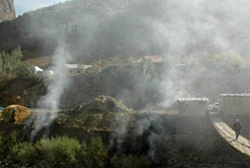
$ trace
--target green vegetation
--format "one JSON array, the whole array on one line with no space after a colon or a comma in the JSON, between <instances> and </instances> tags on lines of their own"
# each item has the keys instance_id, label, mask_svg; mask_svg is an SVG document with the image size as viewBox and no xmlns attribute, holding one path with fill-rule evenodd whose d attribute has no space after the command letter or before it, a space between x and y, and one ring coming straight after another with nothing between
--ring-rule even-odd
<instances>
[{"instance_id":1,"label":"green vegetation","mask_svg":"<svg viewBox=\"0 0 250 168\"><path fill-rule=\"evenodd\" d=\"M85 145L87 144L84 142L82 144L81 152L79 156L79 159L83 165L83 167L90 168L94 167L96 168L100 168L105 167L108 158L107 155L107 150L102 142L102 139L99 137L93 137L90 142L89 145Z\"/></svg>"},{"instance_id":2,"label":"green vegetation","mask_svg":"<svg viewBox=\"0 0 250 168\"><path fill-rule=\"evenodd\" d=\"M124 153L120 155L116 153L109 154L106 146L100 137L94 136L87 141L83 141L81 142L74 138L70 138L66 136L56 137L49 139L42 139L33 143L27 142L22 142L18 140L19 135L15 131L8 134L0 133L0 161L1 159L0 167L16 167L13 165L18 165L17 167L22 167L53 168L77 168L79 167L90 168L149 168L153 165L159 167L165 166L166 167L182 167L188 163L195 165L205 166L207 164L215 166L232 164L237 165L234 167L242 167L242 165L248 165L246 161L244 164L244 158L232 148L228 146L224 140L213 137L208 138L198 136L194 141L189 138L181 137L173 137L156 142L156 156L157 160L152 160L147 158L146 153ZM136 142L140 144L144 142Z\"/></svg>"},{"instance_id":3,"label":"green vegetation","mask_svg":"<svg viewBox=\"0 0 250 168\"><path fill-rule=\"evenodd\" d=\"M1 52L0 53L0 73L2 73L4 75L9 75L13 74L14 71L20 63L21 62L22 54L21 49L22 48L18 47L17 48L13 50L10 54L8 53L3 52L5 51Z\"/></svg>"},{"instance_id":4,"label":"green vegetation","mask_svg":"<svg viewBox=\"0 0 250 168\"><path fill-rule=\"evenodd\" d=\"M114 155L109 157L105 146L100 137L92 137L87 144L84 140L81 144L77 139L71 138L65 136L48 139L43 139L34 143L26 142L22 142L18 141L18 134L15 132L10 133L9 135L1 133L0 136L0 157L3 162L0 163L0 167L4 164L10 165L16 165L20 166L25 165L35 165L36 167L57 168L65 167L68 168L74 167L97 168L106 168L104 167L118 168L118 166L122 168L138 168L142 167L145 168L149 167L150 163L146 157L140 157L129 155L127 156L125 155L120 158Z\"/></svg>"},{"instance_id":5,"label":"green vegetation","mask_svg":"<svg viewBox=\"0 0 250 168\"><path fill-rule=\"evenodd\" d=\"M24 163L28 163L30 164L34 163L37 157L38 157L38 153L35 148L31 143L27 142L19 142L13 146L10 147L10 154L16 162Z\"/></svg>"},{"instance_id":6,"label":"green vegetation","mask_svg":"<svg viewBox=\"0 0 250 168\"><path fill-rule=\"evenodd\" d=\"M154 73L154 65L152 61L147 59L143 58L143 60L141 64L141 66L142 74L144 78L146 83L152 78L152 74Z\"/></svg>"},{"instance_id":7,"label":"green vegetation","mask_svg":"<svg viewBox=\"0 0 250 168\"><path fill-rule=\"evenodd\" d=\"M246 66L246 62L239 54L232 52L228 52L224 53L216 54L211 54L204 56L204 57L201 62L207 70L224 71L235 71L240 70L240 69L245 67Z\"/></svg>"},{"instance_id":8,"label":"green vegetation","mask_svg":"<svg viewBox=\"0 0 250 168\"><path fill-rule=\"evenodd\" d=\"M0 76L5 76L22 77L34 77L33 73L30 70L26 64L27 63L22 62L21 60L23 56L22 52L20 47L17 47L17 48L13 50L9 53L3 52L5 51L0 52Z\"/></svg>"},{"instance_id":9,"label":"green vegetation","mask_svg":"<svg viewBox=\"0 0 250 168\"><path fill-rule=\"evenodd\" d=\"M35 88L39 88L36 86L41 86L41 79L36 75L32 72L31 66L27 64L27 62L22 61L22 57L23 55L20 47L17 47L17 48L13 50L9 53L3 52L5 51L0 52L0 90L3 94L0 94L0 98L1 106L5 107L6 106L13 104L20 104L25 106L29 106L33 100L28 98L31 97L38 97L41 95L36 95L35 91L36 92L41 92L41 90L35 90ZM43 87L38 87L41 88Z\"/></svg>"},{"instance_id":10,"label":"green vegetation","mask_svg":"<svg viewBox=\"0 0 250 168\"><path fill-rule=\"evenodd\" d=\"M76 157L78 152L79 154L81 147L81 146L79 142L77 140L68 138L69 137L62 136L64 137L60 137L49 139L42 139L41 141L37 142L35 146L37 150L37 152L41 155L45 162L43 163L49 167L62 167L66 165L72 165L78 162Z\"/></svg>"},{"instance_id":11,"label":"green vegetation","mask_svg":"<svg viewBox=\"0 0 250 168\"><path fill-rule=\"evenodd\" d=\"M17 137L18 133L15 131L14 131L9 134L1 132L0 133L0 156L2 156L6 154L10 149L11 148L17 143Z\"/></svg>"},{"instance_id":12,"label":"green vegetation","mask_svg":"<svg viewBox=\"0 0 250 168\"><path fill-rule=\"evenodd\" d=\"M150 163L148 159L144 156L137 156L139 157L131 155L119 157L115 155L111 159L111 164L113 168L148 168L150 167Z\"/></svg>"},{"instance_id":13,"label":"green vegetation","mask_svg":"<svg viewBox=\"0 0 250 168\"><path fill-rule=\"evenodd\" d=\"M132 111L129 109L121 102L111 97L107 96L99 96L92 101L85 104L80 105L74 109L70 112L68 112L72 114L68 115L62 115L57 118L56 123L64 127L71 128L86 129L89 131L97 130L102 131L111 131L121 125L127 123L129 119L129 115Z\"/></svg>"}]
</instances>

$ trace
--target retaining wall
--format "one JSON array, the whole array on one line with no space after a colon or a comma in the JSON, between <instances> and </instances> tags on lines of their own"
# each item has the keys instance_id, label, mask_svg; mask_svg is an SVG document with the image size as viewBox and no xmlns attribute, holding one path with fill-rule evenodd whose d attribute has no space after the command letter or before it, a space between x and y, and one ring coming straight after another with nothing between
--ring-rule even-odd
<instances>
[{"instance_id":1,"label":"retaining wall","mask_svg":"<svg viewBox=\"0 0 250 168\"><path fill-rule=\"evenodd\" d=\"M246 116L250 116L250 94L221 94L219 97L219 113L222 115L233 115Z\"/></svg>"}]
</instances>

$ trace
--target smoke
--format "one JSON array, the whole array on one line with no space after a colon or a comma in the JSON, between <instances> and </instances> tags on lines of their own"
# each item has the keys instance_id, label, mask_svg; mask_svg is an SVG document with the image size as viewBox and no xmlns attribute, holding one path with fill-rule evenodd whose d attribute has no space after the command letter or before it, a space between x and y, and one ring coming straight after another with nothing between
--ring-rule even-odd
<instances>
[{"instance_id":1,"label":"smoke","mask_svg":"<svg viewBox=\"0 0 250 168\"><path fill-rule=\"evenodd\" d=\"M140 143L145 143L148 145L142 145L141 148L143 149L138 149L139 151L143 150L147 150L148 157L153 160L157 158L156 154L157 150L157 144L158 146L160 140L164 138L164 139L168 139L169 138L169 134L171 131L169 125L168 120L162 116L153 112L147 112L145 113L140 115L140 117L136 119L135 124L135 126L132 132L133 137L141 139ZM134 148L138 148L138 144L134 144Z\"/></svg>"},{"instance_id":2,"label":"smoke","mask_svg":"<svg viewBox=\"0 0 250 168\"><path fill-rule=\"evenodd\" d=\"M125 115L120 113L116 115L114 120L119 123L119 126L115 126L109 140L109 144L108 148L110 149L117 148L115 149L118 154L120 154L124 151L123 150L122 146L125 139L127 135L127 130L129 119L126 113Z\"/></svg>"},{"instance_id":3,"label":"smoke","mask_svg":"<svg viewBox=\"0 0 250 168\"><path fill-rule=\"evenodd\" d=\"M159 55L164 57L165 61L169 62L172 66L171 70L162 72L163 80L159 79L157 83L154 87L158 87L161 91L165 93L165 99L158 105L168 107L175 101L177 97L191 97L202 96L215 97L219 90L224 88L219 86L213 87L208 87L204 84L198 88L193 87L200 82L201 76L208 72L208 67L204 67L202 60L214 54L222 54L232 51L237 55L244 60L247 58L249 51L248 24L248 15L247 11L249 4L247 1L213 1L197 0L185 1L161 0L151 1L147 0L125 9L113 15L106 14L109 13L103 9L97 12L83 10L83 12L71 18L77 25L73 33L76 38L69 44L70 52L79 60L89 62L109 57L121 55L120 58L132 55L139 57L146 55ZM224 79L228 79L228 74L222 74L219 72L209 76L213 78L209 79L207 78L203 80L215 80L219 78ZM201 95L207 93L207 89L213 90L207 95ZM237 88L231 91L237 92ZM103 19L98 18L102 15ZM118 98L122 95L116 95ZM76 19L81 17L82 20ZM211 65L210 69L214 69ZM199 94L196 90L200 90Z\"/></svg>"},{"instance_id":4,"label":"smoke","mask_svg":"<svg viewBox=\"0 0 250 168\"><path fill-rule=\"evenodd\" d=\"M69 85L70 81L69 77L66 76L66 71L65 64L69 62L70 60L70 54L67 50L67 46L64 45L64 43L60 42L58 47L55 53L53 61L54 64L52 68L53 72L53 76L51 76L48 84L47 92L48 93L43 96L40 99L37 103L37 108L42 109L46 109L46 113L42 113L42 112L38 114L34 117L30 119L32 121L28 121L27 126L28 127L32 127L31 135L30 136L30 140L33 141L38 132L42 129L45 129L45 136L49 136L49 128L54 119L57 117L58 113L58 111L57 111L60 106L60 99L65 90Z\"/></svg>"},{"instance_id":5,"label":"smoke","mask_svg":"<svg viewBox=\"0 0 250 168\"><path fill-rule=\"evenodd\" d=\"M108 27L110 31L104 29L100 30L101 34L105 34L104 38L107 42L108 46L116 46L107 52L113 55L117 53L124 53L133 51L133 54L139 56L156 54L163 56L172 66L163 72L164 78L158 81L158 85L153 87L159 87L164 94L164 100L159 105L165 107L171 106L178 97L207 97L215 100L218 95L223 92L249 92L249 79L245 79L250 69L245 69L241 61L237 61L238 58L247 64L248 55L250 46L249 39L249 2L245 0L235 1L227 1L223 0L219 1L193 0L189 1L171 0L157 0L155 1L145 1L142 6L136 6L134 10L121 16L117 16L110 22ZM147 119L138 122L135 132L140 135L148 129L152 119ZM159 135L152 132L148 139L150 145L149 152L152 157L154 157L155 148L153 144ZM232 62L228 61L232 58L228 53L232 51L234 55ZM220 65L214 64L213 59L217 59ZM104 47L102 51L108 50ZM218 57L213 55L219 55Z\"/></svg>"},{"instance_id":6,"label":"smoke","mask_svg":"<svg viewBox=\"0 0 250 168\"><path fill-rule=\"evenodd\" d=\"M210 67L204 66L203 61L213 54L224 55L229 52L232 51L237 55L244 61L247 59L249 51L249 43L247 43L250 31L245 29L249 23L249 14L246 12L249 6L249 2L245 1L208 1L202 0L180 1L165 1L160 0L149 3L150 9L149 10L150 16L145 13L146 9L146 5L141 8L140 15L146 14L141 19L151 26L147 26L152 30L146 38L150 39L148 44L148 48L154 48L154 51L158 51L157 54L162 56L173 66L164 72L164 79L158 81L158 86L165 94L165 100L160 103L159 106L168 107L179 97L189 97L206 96L210 98L215 97L219 94L221 90L227 90L230 92L248 91L247 83L242 83L244 79L240 79L238 74L234 77L240 80L229 81L229 75L233 74L222 72L214 67ZM227 64L232 69L236 66L241 66L227 62L226 59L221 59L221 64ZM243 84L245 89L240 89L237 87L231 87L233 82L235 86ZM219 85L216 83L223 80L225 84ZM213 84L209 87L205 82L209 82ZM231 59L228 53L227 59ZM201 78L205 81L201 82Z\"/></svg>"},{"instance_id":7,"label":"smoke","mask_svg":"<svg viewBox=\"0 0 250 168\"><path fill-rule=\"evenodd\" d=\"M37 108L41 109L45 109L45 113L41 112L37 114L27 122L26 127L28 128L32 127L30 138L31 141L34 141L35 137L38 133L40 130L45 129L45 136L46 138L49 134L49 128L51 124L58 115L58 110L60 107L60 103L61 97L65 90L69 85L70 83L70 79L67 75L67 71L65 67L65 64L69 62L71 60L71 56L64 41L64 35L62 34L60 40L59 38L58 46L55 52L53 59L52 73L48 76L46 77L50 80L46 80L47 84L47 93L43 96L40 99L37 103ZM68 31L67 27L61 32L66 33L63 31Z\"/></svg>"},{"instance_id":8,"label":"smoke","mask_svg":"<svg viewBox=\"0 0 250 168\"><path fill-rule=\"evenodd\" d=\"M63 74L64 64L72 60L79 60L82 62L89 62L114 56L122 58L131 55L138 57L146 55L160 55L170 64L170 68L166 68L162 73L162 78L154 81L155 85L151 86L157 88L163 95L163 101L159 103L159 106L168 107L172 105L178 97L206 97L211 98L215 97L222 92L249 92L249 79L244 78L250 70L240 71L240 74L236 72L233 73L220 71L217 65L208 65L212 59L207 61L207 57L216 58L218 57L211 57L215 54L226 57L219 62L225 62L231 67L235 67L235 64L231 64L226 61L228 51L232 51L245 61L248 57L248 53L250 52L249 33L250 16L249 11L250 3L246 0L233 1L219 0L191 0L187 1L175 0L146 0L134 5L123 9L115 9L119 12L110 14L110 8L100 8L93 6L90 8L82 6L85 3L80 3L79 8L72 8L73 12L67 8L63 8L66 14L60 13L60 16L47 14L40 20L36 20L38 27L33 26L37 38L53 38L58 45L54 54L54 64L52 68L55 74L51 82L48 86L48 93L39 100L38 105L39 108L57 109L60 107L60 100L66 88L70 88L69 83L69 79ZM148 118L143 120L138 121L134 134L139 136L148 131L149 135L147 139L149 143L149 155L154 159L155 151L155 145L158 139L163 133L156 133L150 129L152 124L158 122L159 118ZM39 115L33 121L32 140L41 128L47 128L58 114L56 113L51 113L48 115ZM127 134L126 125L123 125L116 129L113 135L117 140L119 150ZM122 92L114 96L124 99L128 99L134 89L126 89L120 88ZM69 24L74 26L68 30L67 36L56 32L60 26ZM132 100L144 95L139 92L146 90L141 87L141 81L135 79L138 93ZM119 83L115 81L114 87ZM82 101L80 95L78 101ZM57 37L63 39L58 41ZM70 96L74 98L75 94ZM50 42L43 45L50 44Z\"/></svg>"},{"instance_id":9,"label":"smoke","mask_svg":"<svg viewBox=\"0 0 250 168\"><path fill-rule=\"evenodd\" d=\"M60 101L61 96L63 93L65 89L69 84L69 79L66 75L66 71L65 64L69 62L67 61L70 61L70 54L67 50L67 46L66 46L63 44L59 44L59 45L55 53L54 58L53 60L54 64L52 68L54 75L48 87L48 91L46 95L44 95L38 103L38 107L40 108L57 109L58 109Z\"/></svg>"}]
</instances>

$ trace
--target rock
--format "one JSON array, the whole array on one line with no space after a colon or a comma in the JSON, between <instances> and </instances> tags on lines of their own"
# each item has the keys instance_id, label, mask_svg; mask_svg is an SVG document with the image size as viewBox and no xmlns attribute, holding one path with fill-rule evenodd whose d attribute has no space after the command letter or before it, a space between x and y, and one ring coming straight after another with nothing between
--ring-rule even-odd
<instances>
[{"instance_id":1,"label":"rock","mask_svg":"<svg viewBox=\"0 0 250 168\"><path fill-rule=\"evenodd\" d=\"M12 0L1 0L0 3L0 22L2 22L6 20L11 20L16 18L15 13L14 5L14 1Z\"/></svg>"}]
</instances>

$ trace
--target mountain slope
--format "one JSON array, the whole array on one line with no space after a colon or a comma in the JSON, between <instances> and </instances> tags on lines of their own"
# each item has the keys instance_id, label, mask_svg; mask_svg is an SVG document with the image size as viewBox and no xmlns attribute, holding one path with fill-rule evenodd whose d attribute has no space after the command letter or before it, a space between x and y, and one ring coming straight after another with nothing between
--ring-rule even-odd
<instances>
[{"instance_id":1,"label":"mountain slope","mask_svg":"<svg viewBox=\"0 0 250 168\"><path fill-rule=\"evenodd\" d=\"M183 58L192 59L202 58L208 54L220 53L232 51L246 58L250 52L249 33L248 24L245 20L249 20L249 14L240 12L245 7L239 3L230 2L227 8L222 1L202 1L196 4L196 1L191 1L137 0L74 0L41 9L27 13L10 22L5 22L0 24L0 50L10 50L20 45L24 53L24 59L52 55L60 45L64 45L69 52L74 61L91 61L118 55L122 57L132 56L153 55L168 55L178 62L183 61Z\"/></svg>"},{"instance_id":2,"label":"mountain slope","mask_svg":"<svg viewBox=\"0 0 250 168\"><path fill-rule=\"evenodd\" d=\"M20 45L24 53L24 59L53 54L59 42L63 41L65 43L69 44L69 47L75 56L88 55L85 57L92 57L90 56L106 53L105 55L111 55L108 51L95 52L103 48L103 45L107 50L107 38L103 31L109 29L109 25L112 24L113 20L120 13L126 13L129 7L137 4L140 0L121 0L117 1L111 0L105 2L100 0L95 1L89 0L75 0L41 9L33 12L26 13L13 21L0 24L0 35L1 39L0 46L0 51L3 50L9 51L19 45ZM103 42L98 42L99 38L101 39L105 38ZM94 45L95 47L89 47Z\"/></svg>"}]
</instances>

